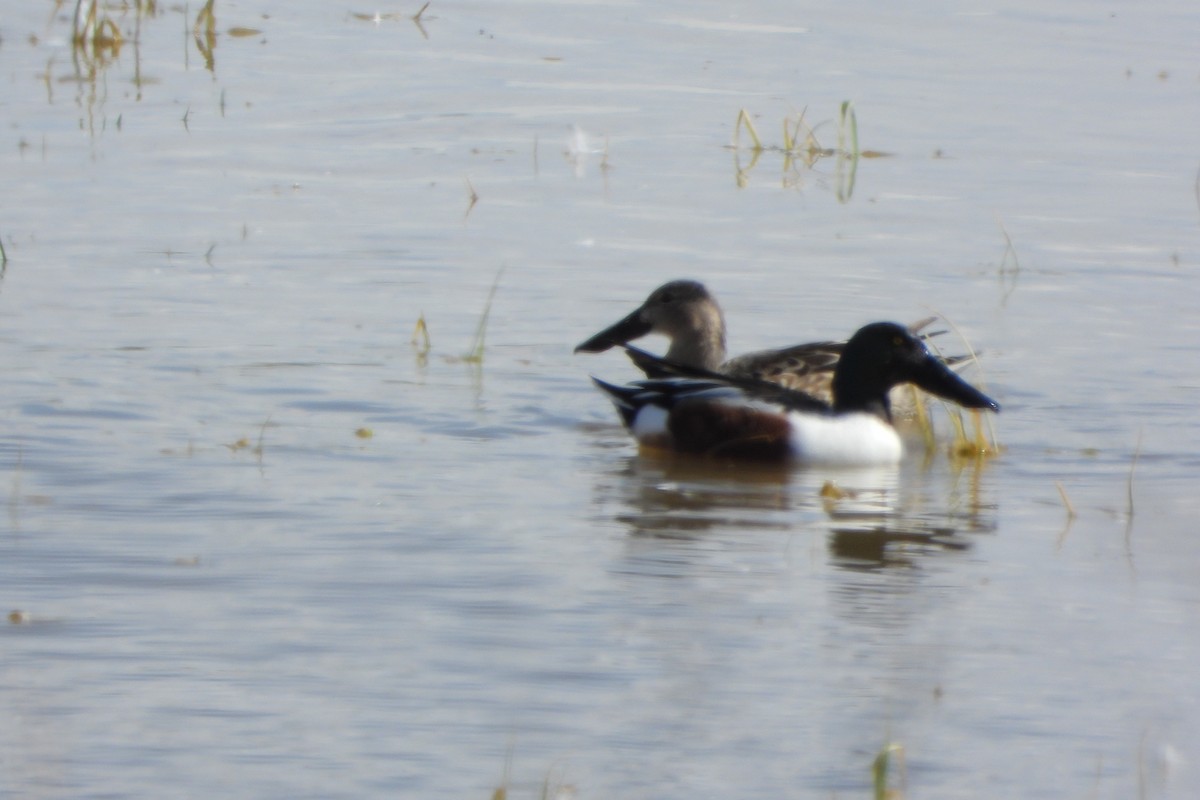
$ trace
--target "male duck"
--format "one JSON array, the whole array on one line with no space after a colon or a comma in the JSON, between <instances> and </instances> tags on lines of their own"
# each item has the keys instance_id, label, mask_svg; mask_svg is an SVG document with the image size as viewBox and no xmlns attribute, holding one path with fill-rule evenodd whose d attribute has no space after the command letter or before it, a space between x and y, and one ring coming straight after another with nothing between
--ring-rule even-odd
<instances>
[{"instance_id":1,"label":"male duck","mask_svg":"<svg viewBox=\"0 0 1200 800\"><path fill-rule=\"evenodd\" d=\"M861 327L845 345L832 377L833 406L802 393L755 379L732 378L698 369L697 376L640 380L622 388L592 378L616 405L625 425L641 445L685 454L841 466L889 465L899 461L904 448L893 425L888 392L895 385L907 382L966 407L999 410L998 404L957 376L908 329L896 323L880 322Z\"/></svg>"},{"instance_id":2,"label":"male duck","mask_svg":"<svg viewBox=\"0 0 1200 800\"><path fill-rule=\"evenodd\" d=\"M642 305L624 318L578 345L574 352L598 353L652 333L664 335L671 341L664 359L677 365L695 367L735 378L750 378L772 382L828 399L833 371L846 342L827 341L807 343L785 348L756 351L726 360L726 328L722 312L717 302L702 283L691 280L673 280L654 290ZM909 330L916 333L934 321L932 317L914 324ZM649 371L650 378L660 376ZM638 363L645 370L646 363Z\"/></svg>"}]
</instances>

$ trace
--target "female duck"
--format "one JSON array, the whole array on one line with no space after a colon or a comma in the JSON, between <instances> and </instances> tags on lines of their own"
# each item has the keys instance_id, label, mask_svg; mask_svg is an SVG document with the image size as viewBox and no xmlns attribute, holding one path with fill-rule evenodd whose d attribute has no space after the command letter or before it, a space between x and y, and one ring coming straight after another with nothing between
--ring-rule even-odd
<instances>
[{"instance_id":1,"label":"female duck","mask_svg":"<svg viewBox=\"0 0 1200 800\"><path fill-rule=\"evenodd\" d=\"M967 407L1000 410L997 403L958 377L903 325L882 322L865 325L847 342L832 376L832 407L802 393L754 379L738 379L699 370L697 376L642 380L621 388L592 378L615 404L626 426L641 445L692 455L846 466L865 466L897 463L903 452L901 440L893 425L888 390L901 383L912 383L930 393Z\"/></svg>"},{"instance_id":2,"label":"female duck","mask_svg":"<svg viewBox=\"0 0 1200 800\"><path fill-rule=\"evenodd\" d=\"M654 290L644 303L624 318L578 345L574 352L599 353L652 333L668 336L670 343L664 358L674 364L702 369L739 379L750 378L772 382L824 398L829 398L832 373L846 342L829 341L806 343L780 349L759 350L726 360L726 329L723 314L716 300L702 283L691 280L673 280ZM911 325L909 331L918 332L932 322L932 317ZM649 372L650 378L660 376Z\"/></svg>"}]
</instances>

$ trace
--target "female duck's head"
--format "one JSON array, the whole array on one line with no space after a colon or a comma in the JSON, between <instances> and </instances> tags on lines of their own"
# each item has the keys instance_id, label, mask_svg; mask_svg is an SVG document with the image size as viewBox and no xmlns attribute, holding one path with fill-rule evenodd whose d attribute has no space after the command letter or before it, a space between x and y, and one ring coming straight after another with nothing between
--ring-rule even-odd
<instances>
[{"instance_id":1,"label":"female duck's head","mask_svg":"<svg viewBox=\"0 0 1200 800\"><path fill-rule=\"evenodd\" d=\"M713 370L718 369L724 361L726 329L723 315L716 301L703 284L693 280L675 280L661 286L652 292L644 303L624 318L586 340L575 348L575 352L598 353L653 333L668 337L671 343L666 357L679 364Z\"/></svg>"}]
</instances>

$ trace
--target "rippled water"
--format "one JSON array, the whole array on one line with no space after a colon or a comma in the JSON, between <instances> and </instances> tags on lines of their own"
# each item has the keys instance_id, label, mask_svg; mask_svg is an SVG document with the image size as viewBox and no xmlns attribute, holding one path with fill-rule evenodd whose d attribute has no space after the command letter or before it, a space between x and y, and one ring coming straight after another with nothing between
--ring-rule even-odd
<instances>
[{"instance_id":1,"label":"rippled water","mask_svg":"<svg viewBox=\"0 0 1200 800\"><path fill-rule=\"evenodd\" d=\"M0 482L7 498L1 543L0 794L24 797L490 796L502 784L512 796L677 797L869 797L876 754L895 745L889 785L909 797L1194 797L1200 785L1200 609L1197 459L1200 62L1188 3L882 9L870 4L437 4L426 8L336 8L324 3L216 3L213 47L196 8L105 9L125 39L118 52L72 48L70 8L27 3L0 18L4 272L0 282ZM864 321L945 313L981 352L1003 455L964 464L915 444L901 468L874 474L730 469L639 456L586 376L632 377L620 355L571 356L573 345L626 312L663 280L702 278L724 303L733 352L847 334ZM836 148L838 108L852 100L861 147L883 157L808 163L780 152L783 124L802 116L824 148ZM731 149L739 109L748 111L767 150ZM466 359L494 282L482 363ZM419 318L431 333L427 355L409 343ZM836 501L820 496L828 479L855 492Z\"/></svg>"}]
</instances>

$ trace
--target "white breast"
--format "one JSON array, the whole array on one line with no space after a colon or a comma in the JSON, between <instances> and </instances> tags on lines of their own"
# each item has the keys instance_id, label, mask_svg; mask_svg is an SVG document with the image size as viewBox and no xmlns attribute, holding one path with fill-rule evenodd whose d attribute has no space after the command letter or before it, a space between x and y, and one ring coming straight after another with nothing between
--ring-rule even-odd
<instances>
[{"instance_id":1,"label":"white breast","mask_svg":"<svg viewBox=\"0 0 1200 800\"><path fill-rule=\"evenodd\" d=\"M857 413L828 417L791 412L789 419L791 426L791 446L796 460L805 463L845 466L865 466L898 463L903 452L900 437L892 426L873 414Z\"/></svg>"}]
</instances>

